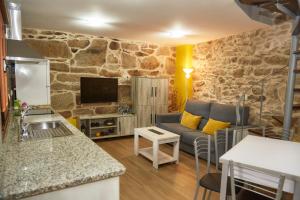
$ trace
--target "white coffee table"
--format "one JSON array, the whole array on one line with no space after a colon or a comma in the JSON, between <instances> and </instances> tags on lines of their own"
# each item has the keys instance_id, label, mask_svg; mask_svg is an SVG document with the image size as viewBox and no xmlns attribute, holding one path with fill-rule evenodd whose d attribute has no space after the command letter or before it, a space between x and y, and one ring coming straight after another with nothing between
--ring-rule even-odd
<instances>
[{"instance_id":1,"label":"white coffee table","mask_svg":"<svg viewBox=\"0 0 300 200\"><path fill-rule=\"evenodd\" d=\"M134 150L136 157L140 154L152 161L153 161L153 167L157 169L160 164L163 164L172 162L176 162L177 165L179 161L179 142L180 136L171 132L152 126L154 127L135 128L134 131ZM173 143L173 154L172 156L165 153L161 151L159 151L159 145L162 144L166 144L168 143ZM140 136L152 142L154 146L150 147L144 148L139 148L139 136ZM152 129L164 134L157 134L149 130Z\"/></svg>"}]
</instances>

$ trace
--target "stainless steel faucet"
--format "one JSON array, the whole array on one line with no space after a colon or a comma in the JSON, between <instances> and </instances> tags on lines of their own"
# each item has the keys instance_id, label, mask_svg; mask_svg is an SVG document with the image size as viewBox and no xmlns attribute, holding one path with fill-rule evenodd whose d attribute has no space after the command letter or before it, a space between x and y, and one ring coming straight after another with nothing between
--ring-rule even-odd
<instances>
[{"instance_id":1,"label":"stainless steel faucet","mask_svg":"<svg viewBox=\"0 0 300 200\"><path fill-rule=\"evenodd\" d=\"M28 112L28 111L32 109L32 108L33 107L29 106L26 108L22 111L21 110L20 125L20 133L23 138L24 136L27 137L28 135L28 125L30 124L25 123L24 120L25 116Z\"/></svg>"}]
</instances>

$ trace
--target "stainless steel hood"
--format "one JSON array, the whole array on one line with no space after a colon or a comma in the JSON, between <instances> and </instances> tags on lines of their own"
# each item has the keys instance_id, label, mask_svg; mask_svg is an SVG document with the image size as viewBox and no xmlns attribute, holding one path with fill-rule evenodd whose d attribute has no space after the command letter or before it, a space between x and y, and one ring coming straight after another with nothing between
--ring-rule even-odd
<instances>
[{"instance_id":1,"label":"stainless steel hood","mask_svg":"<svg viewBox=\"0 0 300 200\"><path fill-rule=\"evenodd\" d=\"M7 28L7 32L6 34L8 39L21 40L22 40L22 30L21 11L21 5L13 2L7 1L7 10L9 25Z\"/></svg>"},{"instance_id":2,"label":"stainless steel hood","mask_svg":"<svg viewBox=\"0 0 300 200\"><path fill-rule=\"evenodd\" d=\"M7 53L6 60L11 61L37 61L37 62L46 60L39 54L39 53L35 51L27 45L24 41L18 40L13 40L7 39Z\"/></svg>"},{"instance_id":3,"label":"stainless steel hood","mask_svg":"<svg viewBox=\"0 0 300 200\"><path fill-rule=\"evenodd\" d=\"M6 60L9 61L22 61L31 62L29 61L38 62L46 60L37 52L31 48L23 41L22 40L22 32L21 11L21 5L12 1L8 0L7 2L6 0L6 5L8 16L9 26L8 24L6 36L7 40L7 53Z\"/></svg>"}]
</instances>

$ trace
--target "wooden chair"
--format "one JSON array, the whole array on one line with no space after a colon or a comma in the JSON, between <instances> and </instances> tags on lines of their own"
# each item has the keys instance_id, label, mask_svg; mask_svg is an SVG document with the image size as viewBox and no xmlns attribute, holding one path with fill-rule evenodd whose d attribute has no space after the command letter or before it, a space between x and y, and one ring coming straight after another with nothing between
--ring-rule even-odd
<instances>
[{"instance_id":1,"label":"wooden chair","mask_svg":"<svg viewBox=\"0 0 300 200\"><path fill-rule=\"evenodd\" d=\"M276 174L274 174L265 170L250 167L243 164L237 163L231 161L229 162L230 172L231 192L232 196L232 200L271 200L269 199L277 200L281 200L282 196L283 187L285 178L284 176ZM242 180L237 178L236 175L243 172L243 173L248 170L254 172L259 176L260 174L265 176L265 175L275 182L278 186L276 191L273 189L266 187L261 186L253 183L248 180ZM241 190L238 194L237 196L236 193L236 188L240 188Z\"/></svg>"},{"instance_id":2,"label":"wooden chair","mask_svg":"<svg viewBox=\"0 0 300 200\"><path fill-rule=\"evenodd\" d=\"M227 131L225 135L226 136L216 133L214 136L215 151L216 159L216 166L217 172L212 173L211 171L210 173L211 151L211 140L212 136L210 135L197 137L194 141L195 160L196 162L196 190L194 196L194 200L198 199L198 194L200 186L204 188L204 192L202 196L203 200L206 198L207 189L209 191L208 195L208 199L210 199L211 191L215 192L220 193L221 183L221 174L218 169L219 165L218 164L219 155L218 157L218 146L223 143L225 144L225 148L227 151ZM200 154L207 155L207 160L206 173L204 176L200 177L200 165L199 158ZM227 194L231 196L230 181L226 181L228 182L227 189Z\"/></svg>"}]
</instances>

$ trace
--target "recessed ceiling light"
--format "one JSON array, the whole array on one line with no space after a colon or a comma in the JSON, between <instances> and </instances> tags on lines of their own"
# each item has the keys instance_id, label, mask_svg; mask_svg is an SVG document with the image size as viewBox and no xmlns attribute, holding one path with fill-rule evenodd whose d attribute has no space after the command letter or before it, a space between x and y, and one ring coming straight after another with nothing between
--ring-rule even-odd
<instances>
[{"instance_id":1,"label":"recessed ceiling light","mask_svg":"<svg viewBox=\"0 0 300 200\"><path fill-rule=\"evenodd\" d=\"M83 15L79 18L74 21L77 25L83 26L87 26L97 28L111 28L113 23L117 22L119 20L113 17L97 13L94 14L84 15Z\"/></svg>"},{"instance_id":2,"label":"recessed ceiling light","mask_svg":"<svg viewBox=\"0 0 300 200\"><path fill-rule=\"evenodd\" d=\"M81 22L86 25L88 26L95 27L102 27L108 25L108 21L100 18L100 17L98 18L90 18L82 19Z\"/></svg>"},{"instance_id":3,"label":"recessed ceiling light","mask_svg":"<svg viewBox=\"0 0 300 200\"><path fill-rule=\"evenodd\" d=\"M180 28L176 28L174 29L173 29L169 31L168 31L164 34L168 36L168 37L175 38L180 38L185 37L185 36L190 34L190 32L186 30Z\"/></svg>"}]
</instances>

